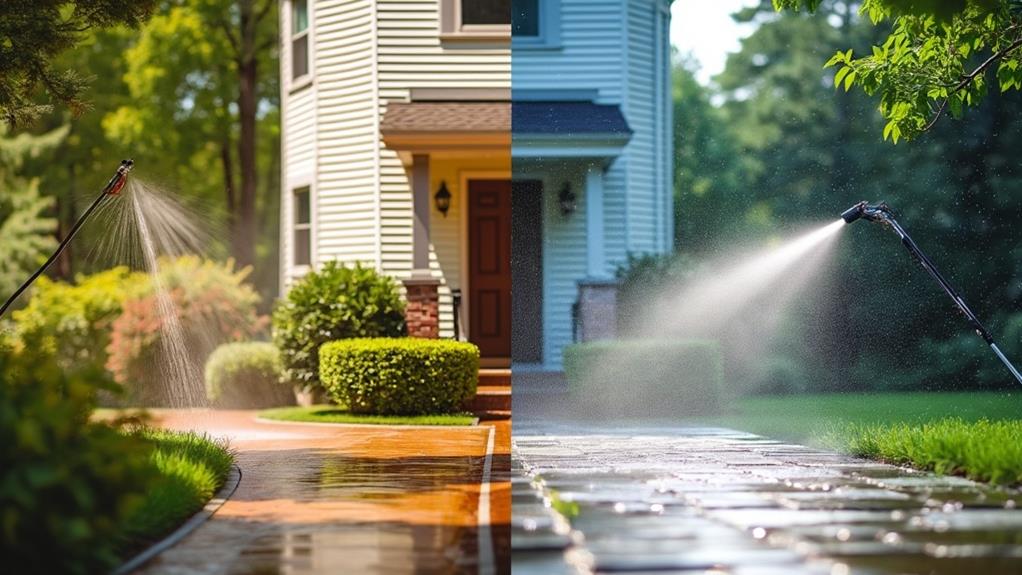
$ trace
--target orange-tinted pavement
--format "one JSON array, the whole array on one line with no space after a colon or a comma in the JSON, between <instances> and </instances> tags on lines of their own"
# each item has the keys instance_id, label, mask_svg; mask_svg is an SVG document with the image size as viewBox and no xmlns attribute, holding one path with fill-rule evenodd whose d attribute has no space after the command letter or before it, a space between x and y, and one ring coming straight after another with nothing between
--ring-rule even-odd
<instances>
[{"instance_id":1,"label":"orange-tinted pavement","mask_svg":"<svg viewBox=\"0 0 1022 575\"><path fill-rule=\"evenodd\" d=\"M354 426L340 427L255 421L254 412L224 411L165 411L156 415L162 425L178 429L194 429L229 438L243 476L236 492L207 523L142 569L141 573L195 574L200 573L304 575L346 573L509 573L510 478L510 420L462 428ZM492 457L486 457L492 440ZM482 481L488 471L489 482Z\"/></svg>"}]
</instances>

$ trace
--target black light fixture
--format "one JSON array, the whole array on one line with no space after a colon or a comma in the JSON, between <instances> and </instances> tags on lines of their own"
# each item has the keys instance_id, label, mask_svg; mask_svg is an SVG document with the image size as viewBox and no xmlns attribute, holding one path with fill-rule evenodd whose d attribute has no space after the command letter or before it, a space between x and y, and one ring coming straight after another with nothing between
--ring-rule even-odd
<instances>
[{"instance_id":1,"label":"black light fixture","mask_svg":"<svg viewBox=\"0 0 1022 575\"><path fill-rule=\"evenodd\" d=\"M576 195L573 191L570 182L565 182L560 191L558 196L561 213L563 216L567 216L573 213L576 209Z\"/></svg>"},{"instance_id":2,"label":"black light fixture","mask_svg":"<svg viewBox=\"0 0 1022 575\"><path fill-rule=\"evenodd\" d=\"M445 181L441 181L439 188L434 197L437 210L442 213L445 219L450 208L451 200L452 196L448 189Z\"/></svg>"}]
</instances>

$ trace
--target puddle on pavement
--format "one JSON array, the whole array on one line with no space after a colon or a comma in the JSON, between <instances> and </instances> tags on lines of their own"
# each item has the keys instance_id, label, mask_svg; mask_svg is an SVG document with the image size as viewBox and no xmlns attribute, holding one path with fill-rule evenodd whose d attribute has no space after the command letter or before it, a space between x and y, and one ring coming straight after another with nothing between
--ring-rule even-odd
<instances>
[{"instance_id":1,"label":"puddle on pavement","mask_svg":"<svg viewBox=\"0 0 1022 575\"><path fill-rule=\"evenodd\" d=\"M334 499L363 500L381 500L404 497L411 493L442 491L461 485L475 485L481 479L484 459L477 457L406 457L390 459L376 459L341 456L325 456L318 476L305 480L314 484L322 496Z\"/></svg>"}]
</instances>

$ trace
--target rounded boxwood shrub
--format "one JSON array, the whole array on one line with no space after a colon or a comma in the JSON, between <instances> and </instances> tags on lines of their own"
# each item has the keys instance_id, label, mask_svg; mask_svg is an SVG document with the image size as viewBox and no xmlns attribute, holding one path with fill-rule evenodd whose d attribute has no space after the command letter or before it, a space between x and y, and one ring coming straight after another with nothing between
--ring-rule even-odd
<instances>
[{"instance_id":1,"label":"rounded boxwood shrub","mask_svg":"<svg viewBox=\"0 0 1022 575\"><path fill-rule=\"evenodd\" d=\"M286 377L290 383L309 389L319 387L319 347L329 341L352 338L397 337L405 335L404 308L396 282L388 276L379 274L375 269L357 264L353 267L347 267L335 261L329 261L320 270L311 272L295 283L273 313L273 340L281 353Z\"/></svg>"},{"instance_id":2,"label":"rounded boxwood shrub","mask_svg":"<svg viewBox=\"0 0 1022 575\"><path fill-rule=\"evenodd\" d=\"M288 405L294 403L294 396L290 387L283 382L282 366L279 352L273 344L266 342L239 342L223 344L210 355L205 367L206 396L215 406L235 408L258 408Z\"/></svg>"},{"instance_id":3,"label":"rounded boxwood shrub","mask_svg":"<svg viewBox=\"0 0 1022 575\"><path fill-rule=\"evenodd\" d=\"M320 349L320 378L329 395L338 403L347 407L352 413L390 415L419 415L448 413L459 410L464 402L475 395L479 368L479 349L473 344L448 340L376 338L344 340L327 343Z\"/></svg>"},{"instance_id":4,"label":"rounded boxwood shrub","mask_svg":"<svg viewBox=\"0 0 1022 575\"><path fill-rule=\"evenodd\" d=\"M579 395L575 405L589 416L672 417L681 414L693 415L717 412L724 401L723 362L719 344L714 341L690 340L635 340L585 342L564 348L563 365L573 393Z\"/></svg>"}]
</instances>

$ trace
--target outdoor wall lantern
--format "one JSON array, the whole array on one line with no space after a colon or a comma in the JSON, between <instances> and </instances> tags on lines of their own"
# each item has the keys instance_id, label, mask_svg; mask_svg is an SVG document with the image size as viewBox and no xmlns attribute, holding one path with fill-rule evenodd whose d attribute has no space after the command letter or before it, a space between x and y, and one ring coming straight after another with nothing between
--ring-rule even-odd
<instances>
[{"instance_id":1,"label":"outdoor wall lantern","mask_svg":"<svg viewBox=\"0 0 1022 575\"><path fill-rule=\"evenodd\" d=\"M439 188L434 197L436 208L446 218L448 212L450 208L451 200L452 196L448 189L445 181L441 181Z\"/></svg>"},{"instance_id":2,"label":"outdoor wall lantern","mask_svg":"<svg viewBox=\"0 0 1022 575\"><path fill-rule=\"evenodd\" d=\"M558 196L561 213L564 216L568 216L576 210L576 195L573 191L570 182L565 182L560 191Z\"/></svg>"}]
</instances>

